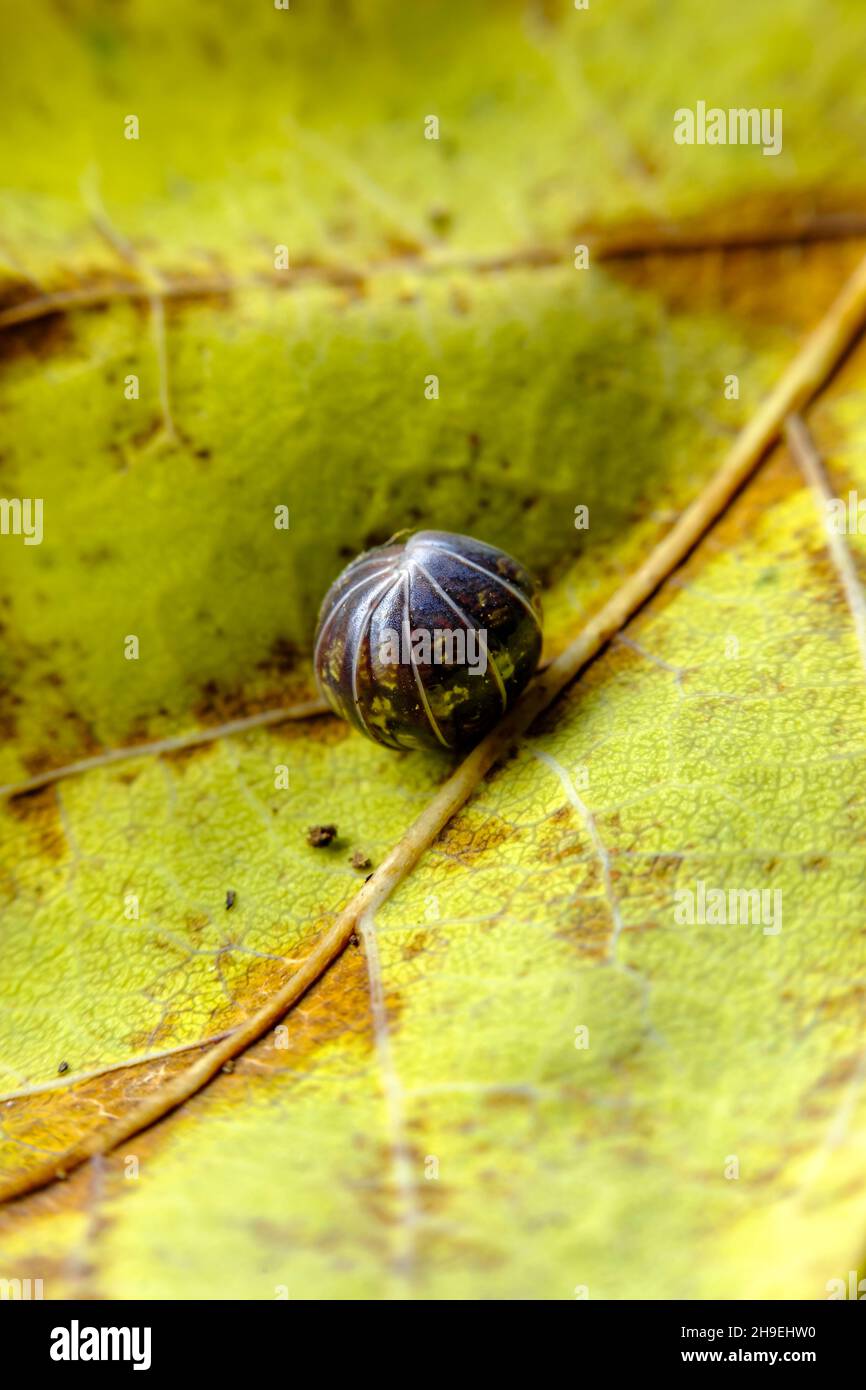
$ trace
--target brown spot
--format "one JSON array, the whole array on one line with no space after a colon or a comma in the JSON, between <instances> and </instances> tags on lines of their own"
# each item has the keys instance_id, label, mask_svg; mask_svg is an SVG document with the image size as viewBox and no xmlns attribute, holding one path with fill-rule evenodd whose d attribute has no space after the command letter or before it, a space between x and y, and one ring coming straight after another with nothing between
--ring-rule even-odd
<instances>
[{"instance_id":1,"label":"brown spot","mask_svg":"<svg viewBox=\"0 0 866 1390\"><path fill-rule=\"evenodd\" d=\"M418 955L424 951L429 941L429 933L423 930L419 930L412 933L408 940L404 942L401 949L401 953L404 959L410 959Z\"/></svg>"},{"instance_id":2,"label":"brown spot","mask_svg":"<svg viewBox=\"0 0 866 1390\"><path fill-rule=\"evenodd\" d=\"M839 1059L831 1068L820 1077L814 1089L818 1090L827 1089L834 1089L844 1085L851 1081L858 1071L862 1060L858 1053L847 1057Z\"/></svg>"},{"instance_id":3,"label":"brown spot","mask_svg":"<svg viewBox=\"0 0 866 1390\"><path fill-rule=\"evenodd\" d=\"M17 735L17 722L12 710L5 706L0 707L0 742L11 745L15 742Z\"/></svg>"},{"instance_id":4,"label":"brown spot","mask_svg":"<svg viewBox=\"0 0 866 1390\"><path fill-rule=\"evenodd\" d=\"M514 837L516 832L513 826L496 816L486 816L483 820L470 814L451 822L443 829L435 843L435 849L465 865L472 864L484 855Z\"/></svg>"},{"instance_id":5,"label":"brown spot","mask_svg":"<svg viewBox=\"0 0 866 1390\"><path fill-rule=\"evenodd\" d=\"M167 271L162 273L164 281L172 288L172 293L164 301L165 316L168 324L176 323L182 314L188 314L191 308L206 308L223 311L230 309L233 302L231 287L220 288L218 281L220 272L214 276L214 280L209 286L207 280L203 283L191 278L187 273Z\"/></svg>"},{"instance_id":6,"label":"brown spot","mask_svg":"<svg viewBox=\"0 0 866 1390\"><path fill-rule=\"evenodd\" d=\"M718 312L764 329L768 321L806 332L835 298L838 287L862 257L862 238L866 231L866 209L834 206L823 190L815 190L813 202L806 195L754 196L744 201L708 209L692 220L680 220L670 231L651 220L636 220L611 228L583 224L573 228L574 240L596 245L596 257L605 261L605 271L629 285L659 295L671 312ZM786 228L796 245L770 245L768 240L785 235ZM855 236L832 238L833 230L845 231L844 217ZM833 239L815 239L821 229Z\"/></svg>"},{"instance_id":7,"label":"brown spot","mask_svg":"<svg viewBox=\"0 0 866 1390\"><path fill-rule=\"evenodd\" d=\"M820 855L805 859L803 866L805 871L820 871L829 867L829 862L826 856Z\"/></svg>"},{"instance_id":8,"label":"brown spot","mask_svg":"<svg viewBox=\"0 0 866 1390\"><path fill-rule=\"evenodd\" d=\"M474 263L473 269L478 275L496 275L504 271L515 269L541 269L562 264L562 254L557 248L540 247L530 247L486 261Z\"/></svg>"},{"instance_id":9,"label":"brown spot","mask_svg":"<svg viewBox=\"0 0 866 1390\"><path fill-rule=\"evenodd\" d=\"M387 248L390 255L397 258L414 257L422 253L423 247L417 240L403 233L397 232L388 233L386 241Z\"/></svg>"},{"instance_id":10,"label":"brown spot","mask_svg":"<svg viewBox=\"0 0 866 1390\"><path fill-rule=\"evenodd\" d=\"M557 927L555 935L569 944L582 962L596 961L608 958L613 928L610 907L603 898L580 900L571 910L571 919Z\"/></svg>"},{"instance_id":11,"label":"brown spot","mask_svg":"<svg viewBox=\"0 0 866 1390\"><path fill-rule=\"evenodd\" d=\"M629 935L640 935L649 932L653 932L661 929L661 923L655 918L649 917L641 921L630 923L627 929Z\"/></svg>"},{"instance_id":12,"label":"brown spot","mask_svg":"<svg viewBox=\"0 0 866 1390\"><path fill-rule=\"evenodd\" d=\"M86 565L95 567L112 561L115 557L115 553L105 544L94 546L92 549L80 551L80 560ZM62 683L58 678L58 684Z\"/></svg>"},{"instance_id":13,"label":"brown spot","mask_svg":"<svg viewBox=\"0 0 866 1390\"><path fill-rule=\"evenodd\" d=\"M864 1004L866 1000L866 987L857 984L846 991L823 1000L819 1007L821 1014L828 1018L843 1014L852 1009L858 1021L863 1016ZM825 1084L826 1078L822 1078L821 1084ZM834 1080L828 1084L836 1084ZM829 1076L833 1076L832 1071Z\"/></svg>"},{"instance_id":14,"label":"brown spot","mask_svg":"<svg viewBox=\"0 0 866 1390\"><path fill-rule=\"evenodd\" d=\"M351 736L351 729L347 722L329 713L324 713L308 719L287 722L279 726L281 740L299 740L306 744L314 743L324 746L336 746Z\"/></svg>"},{"instance_id":15,"label":"brown spot","mask_svg":"<svg viewBox=\"0 0 866 1390\"><path fill-rule=\"evenodd\" d=\"M485 1105L497 1109L506 1109L523 1108L536 1104L530 1090L522 1091L515 1088L491 1089L484 1097Z\"/></svg>"},{"instance_id":16,"label":"brown spot","mask_svg":"<svg viewBox=\"0 0 866 1390\"><path fill-rule=\"evenodd\" d=\"M253 681L239 685L227 686L213 677L203 681L199 698L193 702L192 712L198 722L207 727L312 699L315 693L310 671L297 663L295 649L282 638L272 645L269 653L257 663L256 671L265 673L265 680L258 677Z\"/></svg>"},{"instance_id":17,"label":"brown spot","mask_svg":"<svg viewBox=\"0 0 866 1390\"><path fill-rule=\"evenodd\" d=\"M141 773L141 768L137 768L119 772L115 777L115 782L125 786L131 786L137 781Z\"/></svg>"},{"instance_id":18,"label":"brown spot","mask_svg":"<svg viewBox=\"0 0 866 1390\"><path fill-rule=\"evenodd\" d=\"M297 259L293 264L291 276L287 276L285 272L275 271L269 278L269 282L276 287L289 290L310 281L326 284L346 292L349 298L361 298L367 293L366 277L354 267L324 262L311 257Z\"/></svg>"},{"instance_id":19,"label":"brown spot","mask_svg":"<svg viewBox=\"0 0 866 1390\"><path fill-rule=\"evenodd\" d=\"M330 969L289 1014L284 1021L288 1031L288 1048L283 1051L274 1048L271 1040L265 1040L258 1047L267 1047L280 1064L292 1070L308 1066L312 1057L329 1042L339 1042L347 1036L353 1036L363 1042L365 1049L372 1051L373 1043L372 1024L369 1003L369 986L366 963L361 952L344 952ZM395 1025L402 1011L400 996L396 991L387 991L385 1003L390 1027Z\"/></svg>"},{"instance_id":20,"label":"brown spot","mask_svg":"<svg viewBox=\"0 0 866 1390\"><path fill-rule=\"evenodd\" d=\"M537 832L537 857L545 862L558 863L565 859L585 856L587 852L587 838L573 808L567 802L544 820Z\"/></svg>"},{"instance_id":21,"label":"brown spot","mask_svg":"<svg viewBox=\"0 0 866 1390\"><path fill-rule=\"evenodd\" d=\"M389 531L391 529L385 526L381 526L366 533L361 544L361 553L384 546L390 538Z\"/></svg>"},{"instance_id":22,"label":"brown spot","mask_svg":"<svg viewBox=\"0 0 866 1390\"><path fill-rule=\"evenodd\" d=\"M198 43L202 53L208 63L212 66L217 68L225 65L226 55L222 45L212 31L203 29L197 35Z\"/></svg>"},{"instance_id":23,"label":"brown spot","mask_svg":"<svg viewBox=\"0 0 866 1390\"><path fill-rule=\"evenodd\" d=\"M70 760L70 756L83 757L95 755L103 751L102 745L95 735L89 723L75 710L64 711L62 718L64 727L62 733L48 730L49 746L43 749L37 749L22 756L23 765L31 776L35 776L48 771Z\"/></svg>"},{"instance_id":24,"label":"brown spot","mask_svg":"<svg viewBox=\"0 0 866 1390\"><path fill-rule=\"evenodd\" d=\"M273 641L265 658L256 663L257 669L272 672L276 674L283 674L293 669L301 659L301 655L297 646L285 637L279 636Z\"/></svg>"},{"instance_id":25,"label":"brown spot","mask_svg":"<svg viewBox=\"0 0 866 1390\"><path fill-rule=\"evenodd\" d=\"M202 1092L190 1098L179 1116L137 1135L107 1160L107 1176L123 1177L119 1160L132 1144L142 1164L152 1159L173 1133L172 1125L179 1121L187 1125L205 1110L217 1088L230 1086L267 1087L282 1073L298 1074L306 1085L319 1054L330 1043L355 1039L368 1054L374 1048L366 966L361 953L345 952L284 1018L288 1047L276 1048L273 1030L235 1061L235 1075L221 1074ZM20 1167L3 1175L12 1181L21 1171L41 1164L46 1150L55 1154L59 1169L64 1155L77 1140L99 1128L107 1116L120 1116L192 1065L209 1048L202 1044L185 1051L107 1073L72 1086L22 1098L14 1108L4 1110L4 1126L10 1138L22 1141L15 1148ZM72 1173L63 1189L53 1186L0 1211L0 1229L36 1210L91 1208L91 1165ZM390 992L385 1001L392 1028L400 1018L402 1004L398 994ZM262 997L269 996L280 982L272 973L270 980L260 980ZM263 1000L250 996L242 1016L246 1016ZM258 966L276 970L276 962L257 962ZM214 1018L218 1030L225 1020ZM39 1273L48 1272L41 1260Z\"/></svg>"},{"instance_id":26,"label":"brown spot","mask_svg":"<svg viewBox=\"0 0 866 1390\"><path fill-rule=\"evenodd\" d=\"M156 439L164 432L165 422L160 414L156 413L143 422L141 428L131 435L129 441L130 446L134 451L142 452Z\"/></svg>"},{"instance_id":27,"label":"brown spot","mask_svg":"<svg viewBox=\"0 0 866 1390\"><path fill-rule=\"evenodd\" d=\"M66 349L75 340L65 315L59 311L45 314L35 319L0 326L0 360L8 362L20 357L35 356L42 359ZM0 291L0 315L26 302L40 298L41 291L27 281L17 281Z\"/></svg>"},{"instance_id":28,"label":"brown spot","mask_svg":"<svg viewBox=\"0 0 866 1390\"><path fill-rule=\"evenodd\" d=\"M25 828L31 840L29 852L34 858L38 856L56 861L66 857L67 843L60 816L54 787L50 786L9 798L7 805L9 815Z\"/></svg>"},{"instance_id":29,"label":"brown spot","mask_svg":"<svg viewBox=\"0 0 866 1390\"><path fill-rule=\"evenodd\" d=\"M13 1107L3 1107L3 1123L7 1136L13 1142L16 1167L4 1169L4 1177L12 1181L22 1172L39 1165L46 1153L54 1153L58 1160L79 1139L99 1128L106 1118L123 1112L190 1065L200 1053L200 1049L191 1049L187 1052L110 1072L56 1089L21 1097ZM88 1168L83 1168L64 1189L50 1188L0 1211L0 1227L12 1214L42 1206L75 1205L89 1187ZM135 1142L137 1153L144 1136L137 1136ZM0 1178L0 1200L3 1195L3 1184Z\"/></svg>"},{"instance_id":30,"label":"brown spot","mask_svg":"<svg viewBox=\"0 0 866 1390\"><path fill-rule=\"evenodd\" d=\"M203 756L212 755L214 751L215 742L205 742L162 751L159 755L160 760L172 764L182 770L190 763Z\"/></svg>"},{"instance_id":31,"label":"brown spot","mask_svg":"<svg viewBox=\"0 0 866 1390\"><path fill-rule=\"evenodd\" d=\"M129 280L108 272L103 268L94 268L46 289L24 278L7 283L0 291L0 357L7 359L23 353L34 353L41 357L69 346L74 337L70 324L70 314L85 310L92 313L104 312L113 301L124 300L138 308L143 316L148 313L147 295L139 281ZM85 303L59 302L51 308L51 295L85 295ZM39 308L38 316L16 319L16 310L26 305L40 306L40 301L46 301Z\"/></svg>"}]
</instances>

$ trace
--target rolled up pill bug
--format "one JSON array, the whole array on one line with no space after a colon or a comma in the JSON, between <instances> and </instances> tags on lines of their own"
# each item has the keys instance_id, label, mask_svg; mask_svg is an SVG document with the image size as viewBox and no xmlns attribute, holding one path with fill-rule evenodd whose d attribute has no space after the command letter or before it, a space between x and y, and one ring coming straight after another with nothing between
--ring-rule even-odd
<instances>
[{"instance_id":1,"label":"rolled up pill bug","mask_svg":"<svg viewBox=\"0 0 866 1390\"><path fill-rule=\"evenodd\" d=\"M320 689L333 711L376 742L398 749L455 748L469 746L494 725L535 672L541 649L541 608L537 584L525 567L501 550L469 537L441 531L423 531L369 550L350 563L327 592L319 616L313 660Z\"/></svg>"}]
</instances>

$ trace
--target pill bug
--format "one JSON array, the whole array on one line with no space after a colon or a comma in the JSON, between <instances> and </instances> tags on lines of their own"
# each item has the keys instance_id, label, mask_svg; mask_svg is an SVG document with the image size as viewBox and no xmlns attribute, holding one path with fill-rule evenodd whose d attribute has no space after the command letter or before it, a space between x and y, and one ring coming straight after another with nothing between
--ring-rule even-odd
<instances>
[{"instance_id":1,"label":"pill bug","mask_svg":"<svg viewBox=\"0 0 866 1390\"><path fill-rule=\"evenodd\" d=\"M523 565L499 549L464 535L429 530L371 549L350 563L330 588L320 609L313 661L320 689L333 711L376 742L398 749L455 748L470 745L495 724L526 684L536 668L541 648L541 609L537 583Z\"/></svg>"}]
</instances>

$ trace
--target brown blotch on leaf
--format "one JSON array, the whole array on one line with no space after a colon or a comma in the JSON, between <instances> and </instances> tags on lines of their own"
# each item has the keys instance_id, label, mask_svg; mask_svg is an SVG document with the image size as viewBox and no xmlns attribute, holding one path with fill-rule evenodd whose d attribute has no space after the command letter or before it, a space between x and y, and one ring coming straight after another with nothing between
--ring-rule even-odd
<instances>
[{"instance_id":1,"label":"brown blotch on leaf","mask_svg":"<svg viewBox=\"0 0 866 1390\"><path fill-rule=\"evenodd\" d=\"M299 1006L289 1012L283 1021L286 1030L284 1047L276 1045L273 1033L268 1033L250 1054L257 1062L266 1064L272 1070L300 1071L306 1080L311 1064L319 1050L333 1041L343 1047L348 1038L355 1038L363 1044L365 1051L372 1051L374 1045L373 1028L369 1005L369 984L363 952L352 950L341 954L328 971L312 987ZM385 1003L390 1027L395 1027L402 1012L401 998L396 991L387 991Z\"/></svg>"},{"instance_id":2,"label":"brown blotch on leaf","mask_svg":"<svg viewBox=\"0 0 866 1390\"><path fill-rule=\"evenodd\" d=\"M404 959L410 959L423 952L429 940L429 933L425 931L421 930L412 933L408 940L404 943L401 949L401 953Z\"/></svg>"},{"instance_id":3,"label":"brown blotch on leaf","mask_svg":"<svg viewBox=\"0 0 866 1390\"><path fill-rule=\"evenodd\" d=\"M33 751L22 758L23 765L32 777L49 771L73 759L97 755L103 751L103 747L87 720L74 709L67 709L62 716L64 727L60 730L48 729L47 734L47 746Z\"/></svg>"},{"instance_id":4,"label":"brown blotch on leaf","mask_svg":"<svg viewBox=\"0 0 866 1390\"><path fill-rule=\"evenodd\" d=\"M266 657L256 663L257 669L283 674L293 669L298 663L300 658L299 648L287 638L279 636L272 642Z\"/></svg>"},{"instance_id":5,"label":"brown blotch on leaf","mask_svg":"<svg viewBox=\"0 0 866 1390\"><path fill-rule=\"evenodd\" d=\"M851 206L833 208L817 189L811 196L763 195L707 209L697 218L680 221L667 243L657 221L639 220L622 224L615 230L584 226L572 228L577 242L598 242L597 258L603 255L605 271L633 289L646 290L662 300L669 312L722 312L748 326L754 324L763 329L768 322L782 323L793 331L809 329L822 315L862 255L864 213ZM858 237L820 239L820 228L842 227L840 215L849 217ZM802 234L794 255L791 244L774 246L766 243L783 235L788 228L792 242Z\"/></svg>"},{"instance_id":6,"label":"brown blotch on leaf","mask_svg":"<svg viewBox=\"0 0 866 1390\"><path fill-rule=\"evenodd\" d=\"M120 772L116 775L114 780L118 783L127 787L133 785L138 779L140 775L141 769L132 769Z\"/></svg>"},{"instance_id":7,"label":"brown blotch on leaf","mask_svg":"<svg viewBox=\"0 0 866 1390\"><path fill-rule=\"evenodd\" d=\"M218 268L213 277L193 278L184 273L163 272L163 277L172 292L163 300L166 319L169 324L178 323L182 315L189 315L191 309L207 309L223 311L231 309L233 302L233 287L228 283L220 284L221 273ZM211 255L211 262L216 259Z\"/></svg>"},{"instance_id":8,"label":"brown blotch on leaf","mask_svg":"<svg viewBox=\"0 0 866 1390\"><path fill-rule=\"evenodd\" d=\"M818 1080L814 1089L818 1090L827 1089L834 1089L848 1084L858 1073L863 1058L858 1054L852 1054L834 1062L830 1068Z\"/></svg>"},{"instance_id":9,"label":"brown blotch on leaf","mask_svg":"<svg viewBox=\"0 0 866 1390\"><path fill-rule=\"evenodd\" d=\"M277 638L263 657L256 663L249 681L231 686L223 685L214 677L202 682L198 699L194 702L192 712L199 724L207 728L236 719L245 718L310 701L317 696L310 669L301 658L296 648L284 638ZM330 726L338 726L343 723L323 711L322 716L313 716L300 720L287 719L279 728L280 737L290 737L300 729L300 736L309 739L333 742L348 735L348 727L338 728L335 734L330 732ZM213 617L204 611L197 619L205 629L214 628Z\"/></svg>"},{"instance_id":10,"label":"brown blotch on leaf","mask_svg":"<svg viewBox=\"0 0 866 1390\"><path fill-rule=\"evenodd\" d=\"M488 816L481 820L467 815L448 824L443 830L434 845L435 849L465 865L473 863L483 856L512 838L517 834L513 826L498 817Z\"/></svg>"},{"instance_id":11,"label":"brown blotch on leaf","mask_svg":"<svg viewBox=\"0 0 866 1390\"><path fill-rule=\"evenodd\" d=\"M136 452L144 452L148 447L152 443L162 435L165 429L165 423L163 418L159 413L154 413L142 423L141 427L129 436L129 448Z\"/></svg>"},{"instance_id":12,"label":"brown blotch on leaf","mask_svg":"<svg viewBox=\"0 0 866 1390\"><path fill-rule=\"evenodd\" d=\"M574 950L578 958L588 963L608 959L613 930L613 925L610 907L607 902L599 899L586 898L579 901L570 909L570 920L560 925L555 932L556 937L568 943Z\"/></svg>"},{"instance_id":13,"label":"brown blotch on leaf","mask_svg":"<svg viewBox=\"0 0 866 1390\"><path fill-rule=\"evenodd\" d=\"M178 769L182 769L203 755L212 755L216 745L216 741L187 745L189 746L161 751L158 756L160 760L172 764Z\"/></svg>"},{"instance_id":14,"label":"brown blotch on leaf","mask_svg":"<svg viewBox=\"0 0 866 1390\"><path fill-rule=\"evenodd\" d=\"M563 828L563 822L557 824L555 815L538 828L536 854L540 861L555 864L570 859L583 859L587 854L586 840L581 828L576 826L570 830Z\"/></svg>"},{"instance_id":15,"label":"brown blotch on leaf","mask_svg":"<svg viewBox=\"0 0 866 1390\"><path fill-rule=\"evenodd\" d=\"M324 710L322 713L300 720L291 720L279 725L279 734L281 741L296 740L306 745L312 743L327 747L341 743L351 735L351 729L347 722Z\"/></svg>"},{"instance_id":16,"label":"brown blotch on leaf","mask_svg":"<svg viewBox=\"0 0 866 1390\"><path fill-rule=\"evenodd\" d=\"M416 257L422 254L424 248L414 237L398 232L390 232L387 236L386 241L388 252L393 256L400 259Z\"/></svg>"},{"instance_id":17,"label":"brown blotch on leaf","mask_svg":"<svg viewBox=\"0 0 866 1390\"><path fill-rule=\"evenodd\" d=\"M7 805L9 815L25 827L33 842L32 854L56 861L62 859L66 851L66 839L59 813L55 789L53 785L9 798Z\"/></svg>"},{"instance_id":18,"label":"brown blotch on leaf","mask_svg":"<svg viewBox=\"0 0 866 1390\"><path fill-rule=\"evenodd\" d=\"M370 857L364 852L359 850L354 852L350 857L349 862L352 867L357 870L365 870L371 868L371 862Z\"/></svg>"},{"instance_id":19,"label":"brown blotch on leaf","mask_svg":"<svg viewBox=\"0 0 866 1390\"><path fill-rule=\"evenodd\" d=\"M862 1019L866 1000L866 988L857 984L844 992L827 998L819 1006L820 1013L825 1017L832 1017L851 1013L854 1022Z\"/></svg>"},{"instance_id":20,"label":"brown blotch on leaf","mask_svg":"<svg viewBox=\"0 0 866 1390\"><path fill-rule=\"evenodd\" d=\"M247 1067L245 1053L233 1062L255 1088L268 1087L279 1073L296 1073L305 1085L320 1053L332 1042L342 1047L351 1040L368 1055L374 1045L366 964L360 952L344 952L284 1020L287 1047L276 1047L273 1029L263 1036L248 1053L252 1065ZM100 1128L106 1114L120 1115L174 1078L208 1050L207 1044L169 1056L151 1059L53 1091L21 1098L14 1109L4 1111L4 1123L8 1129L14 1115L14 1137L20 1140L16 1153L22 1167L38 1166L42 1159L40 1148L56 1144L58 1132L63 1131L65 1149L79 1137ZM235 1004L211 1018L215 1033L235 1024L273 992L286 967L274 961L254 961L241 987L235 989L244 1006ZM91 1176L88 1165L71 1174L69 1191L47 1190L18 1205L0 1209L0 1229L35 1205L70 1210L89 1205ZM178 1117L135 1136L135 1150L142 1163L161 1151ZM191 1099L183 1114L200 1114L210 1103L214 1088L221 1084L218 1077L210 1087ZM399 995L389 991L385 1001L391 1028L397 1026L403 1006ZM141 1039L141 1047L159 1036L159 1031ZM57 1167L62 1170L64 1153L57 1153ZM3 1181L0 1177L0 1200L3 1194Z\"/></svg>"},{"instance_id":21,"label":"brown blotch on leaf","mask_svg":"<svg viewBox=\"0 0 866 1390\"><path fill-rule=\"evenodd\" d=\"M367 291L367 283L365 275L352 266L329 263L310 257L296 259L293 265L291 276L287 278L284 272L276 271L268 277L268 282L277 287L290 290L311 281L331 286L335 289L342 290L351 298L363 297Z\"/></svg>"},{"instance_id":22,"label":"brown blotch on leaf","mask_svg":"<svg viewBox=\"0 0 866 1390\"><path fill-rule=\"evenodd\" d=\"M67 348L74 340L66 315L60 309L33 319L0 326L0 360L8 362L20 357L35 356L44 359ZM0 291L0 320L4 313L32 300L37 300L43 295L41 290L27 281L17 281Z\"/></svg>"}]
</instances>

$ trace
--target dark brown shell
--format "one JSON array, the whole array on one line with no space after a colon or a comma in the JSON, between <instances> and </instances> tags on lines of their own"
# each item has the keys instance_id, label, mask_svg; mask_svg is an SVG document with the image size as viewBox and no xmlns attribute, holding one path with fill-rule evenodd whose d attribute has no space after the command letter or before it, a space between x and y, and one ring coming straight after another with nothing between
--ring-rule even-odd
<instances>
[{"instance_id":1,"label":"dark brown shell","mask_svg":"<svg viewBox=\"0 0 866 1390\"><path fill-rule=\"evenodd\" d=\"M394 748L460 747L472 744L499 719L535 671L541 648L541 609L536 582L523 566L500 550L469 537L438 531L424 531L366 552L348 566L328 591L320 612L313 658L320 689L334 711L373 740Z\"/></svg>"}]
</instances>

